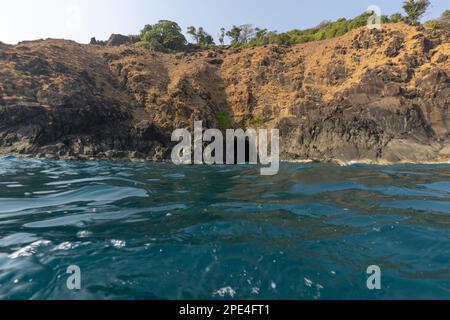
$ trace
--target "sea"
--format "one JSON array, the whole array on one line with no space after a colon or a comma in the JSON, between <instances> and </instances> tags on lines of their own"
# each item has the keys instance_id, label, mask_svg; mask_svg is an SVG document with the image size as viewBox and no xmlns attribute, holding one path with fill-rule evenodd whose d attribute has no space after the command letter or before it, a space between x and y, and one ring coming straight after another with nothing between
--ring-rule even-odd
<instances>
[{"instance_id":1,"label":"sea","mask_svg":"<svg viewBox=\"0 0 450 320\"><path fill-rule=\"evenodd\" d=\"M4 156L0 160L0 299L149 300L241 300L347 300L450 299L450 164L405 164L388 166L355 164L344 166L316 163L282 163L278 175L261 177L259 166L176 166L171 163L70 161L41 159L26 159Z\"/></svg>"}]
</instances>

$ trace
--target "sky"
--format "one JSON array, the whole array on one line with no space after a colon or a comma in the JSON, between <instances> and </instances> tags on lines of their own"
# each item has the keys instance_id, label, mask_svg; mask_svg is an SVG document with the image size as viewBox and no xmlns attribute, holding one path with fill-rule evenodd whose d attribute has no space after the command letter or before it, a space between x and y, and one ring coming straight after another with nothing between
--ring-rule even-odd
<instances>
[{"instance_id":1,"label":"sky","mask_svg":"<svg viewBox=\"0 0 450 320\"><path fill-rule=\"evenodd\" d=\"M99 40L106 40L111 33L130 34L138 34L145 24L152 24L162 19L176 21L185 31L188 26L202 26L217 39L221 27L229 28L233 25L252 24L256 27L260 27L281 32L293 29L312 27L324 20L334 20L342 17L351 18L363 12L371 5L379 6L383 15L402 11L402 0L220 0L54 0L1 0L0 5L0 42L14 44L20 41L50 38L70 39L82 43L88 43L91 37L95 37ZM450 6L450 0L431 0L432 5L424 20L437 17Z\"/></svg>"}]
</instances>

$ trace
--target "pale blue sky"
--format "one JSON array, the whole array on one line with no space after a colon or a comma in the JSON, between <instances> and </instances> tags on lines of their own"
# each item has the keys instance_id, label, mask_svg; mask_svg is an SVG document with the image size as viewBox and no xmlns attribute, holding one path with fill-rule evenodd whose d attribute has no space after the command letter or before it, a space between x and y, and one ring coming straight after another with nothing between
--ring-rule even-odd
<instances>
[{"instance_id":1,"label":"pale blue sky","mask_svg":"<svg viewBox=\"0 0 450 320\"><path fill-rule=\"evenodd\" d=\"M324 20L332 20L342 17L353 17L364 11L371 5L380 6L383 15L401 11L402 0L221 0L118 0L1 0L0 5L0 41L7 43L16 43L23 40L30 40L49 37L70 39L85 43L93 36L99 39L107 39L111 33L136 34L145 24L154 23L162 18L177 21L184 30L190 25L203 26L216 38L221 27L229 28L234 24L238 25L248 23L273 30L284 31L296 28L304 28L313 26ZM431 0L432 6L426 18L434 18L450 7L450 0Z\"/></svg>"}]
</instances>

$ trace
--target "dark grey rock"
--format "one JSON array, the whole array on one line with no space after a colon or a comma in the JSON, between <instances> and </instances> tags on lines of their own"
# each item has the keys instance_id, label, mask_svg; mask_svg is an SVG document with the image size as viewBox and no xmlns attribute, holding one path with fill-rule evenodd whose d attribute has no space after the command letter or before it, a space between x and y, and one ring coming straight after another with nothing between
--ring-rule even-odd
<instances>
[{"instance_id":1,"label":"dark grey rock","mask_svg":"<svg viewBox=\"0 0 450 320\"><path fill-rule=\"evenodd\" d=\"M395 57L399 55L400 51L403 47L404 43L404 40L403 39L399 37L395 37L385 52L385 54L389 57Z\"/></svg>"},{"instance_id":2,"label":"dark grey rock","mask_svg":"<svg viewBox=\"0 0 450 320\"><path fill-rule=\"evenodd\" d=\"M139 41L139 38L135 36L127 36L119 34L112 34L106 43L108 46L112 46L129 45L133 44Z\"/></svg>"}]
</instances>

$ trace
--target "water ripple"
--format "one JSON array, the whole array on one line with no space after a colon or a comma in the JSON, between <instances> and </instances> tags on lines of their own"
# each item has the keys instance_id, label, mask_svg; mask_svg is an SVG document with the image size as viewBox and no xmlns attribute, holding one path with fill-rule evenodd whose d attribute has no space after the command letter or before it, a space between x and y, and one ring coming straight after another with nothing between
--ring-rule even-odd
<instances>
[{"instance_id":1,"label":"water ripple","mask_svg":"<svg viewBox=\"0 0 450 320\"><path fill-rule=\"evenodd\" d=\"M370 264L381 265L385 287L375 298L386 299L450 299L450 277L448 266L450 250L450 165L416 165L380 166L282 163L278 175L271 177L259 176L259 168L250 166L220 166L214 167L176 166L166 163L132 163L126 162L62 161L0 157L0 299L296 299L373 299L373 294L365 289L364 273ZM66 289L66 267L79 264L83 273L83 289L75 293Z\"/></svg>"}]
</instances>

